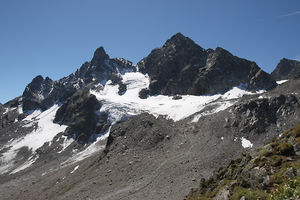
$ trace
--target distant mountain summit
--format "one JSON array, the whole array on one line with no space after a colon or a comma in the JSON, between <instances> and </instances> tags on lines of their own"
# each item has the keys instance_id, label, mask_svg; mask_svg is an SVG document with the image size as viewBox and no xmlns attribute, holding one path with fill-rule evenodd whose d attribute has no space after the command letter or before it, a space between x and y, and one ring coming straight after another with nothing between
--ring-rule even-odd
<instances>
[{"instance_id":1,"label":"distant mountain summit","mask_svg":"<svg viewBox=\"0 0 300 200\"><path fill-rule=\"evenodd\" d=\"M271 78L270 75L261 70L256 64L256 63L234 56L226 50L219 47L214 50L210 49L205 50L189 38L179 33L177 33L168 40L166 42L162 47L155 49L145 58L137 64L141 72L148 73L151 82L149 88L151 95L158 94L170 95L179 94L187 94L198 95L223 93L235 86L243 85L247 90L268 89L275 88L276 84Z\"/></svg>"},{"instance_id":2,"label":"distant mountain summit","mask_svg":"<svg viewBox=\"0 0 300 200\"><path fill-rule=\"evenodd\" d=\"M274 79L278 81L281 80L286 80L295 78L300 77L300 63L299 61L283 58L278 64L277 66L271 74L271 75Z\"/></svg>"}]
</instances>

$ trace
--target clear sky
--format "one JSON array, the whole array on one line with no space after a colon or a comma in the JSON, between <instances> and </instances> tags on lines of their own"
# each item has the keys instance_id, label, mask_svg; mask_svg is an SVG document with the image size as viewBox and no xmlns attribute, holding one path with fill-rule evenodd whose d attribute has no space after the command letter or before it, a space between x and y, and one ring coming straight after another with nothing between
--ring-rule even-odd
<instances>
[{"instance_id":1,"label":"clear sky","mask_svg":"<svg viewBox=\"0 0 300 200\"><path fill-rule=\"evenodd\" d=\"M0 0L0 102L3 103L22 94L25 87L36 76L40 74L56 80L74 72L82 63L91 59L94 51L98 46L103 46L110 57L122 57L136 63L149 54L152 49L160 46L175 33L180 32L189 37L204 48L215 48L219 46L225 48L235 55L254 61L265 71L271 72L282 57L300 60L300 0L176 0L25 0Z\"/></svg>"}]
</instances>

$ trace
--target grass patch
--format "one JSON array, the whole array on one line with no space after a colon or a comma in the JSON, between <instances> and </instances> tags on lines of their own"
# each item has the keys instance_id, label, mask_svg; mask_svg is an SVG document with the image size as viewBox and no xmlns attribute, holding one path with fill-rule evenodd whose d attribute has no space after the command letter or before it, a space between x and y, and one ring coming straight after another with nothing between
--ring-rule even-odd
<instances>
[{"instance_id":1,"label":"grass patch","mask_svg":"<svg viewBox=\"0 0 300 200\"><path fill-rule=\"evenodd\" d=\"M274 154L271 152L273 151L269 151L268 149L264 149L260 151L260 155L263 157L264 155L264 157L268 157Z\"/></svg>"},{"instance_id":2,"label":"grass patch","mask_svg":"<svg viewBox=\"0 0 300 200\"><path fill-rule=\"evenodd\" d=\"M246 196L244 197L248 200L258 200L256 199L267 200L269 198L269 194L268 194L261 190L257 190L249 189L237 186L233 189L232 200L240 200L241 197Z\"/></svg>"},{"instance_id":3,"label":"grass patch","mask_svg":"<svg viewBox=\"0 0 300 200\"><path fill-rule=\"evenodd\" d=\"M300 137L300 125L299 123L296 127L292 128L290 132L291 132L291 135L295 137L295 138Z\"/></svg>"}]
</instances>

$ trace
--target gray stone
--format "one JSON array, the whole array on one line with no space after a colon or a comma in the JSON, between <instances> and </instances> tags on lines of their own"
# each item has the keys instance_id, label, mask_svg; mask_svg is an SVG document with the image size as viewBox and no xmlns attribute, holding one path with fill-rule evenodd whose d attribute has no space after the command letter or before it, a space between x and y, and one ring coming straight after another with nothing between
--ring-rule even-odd
<instances>
[{"instance_id":1,"label":"gray stone","mask_svg":"<svg viewBox=\"0 0 300 200\"><path fill-rule=\"evenodd\" d=\"M230 200L230 192L228 188L226 187L222 188L216 195L213 199L216 200Z\"/></svg>"},{"instance_id":2,"label":"gray stone","mask_svg":"<svg viewBox=\"0 0 300 200\"><path fill-rule=\"evenodd\" d=\"M283 58L278 64L277 66L271 74L272 78L276 80L287 80L299 77L300 75L300 62L295 60L291 60L289 59Z\"/></svg>"}]
</instances>

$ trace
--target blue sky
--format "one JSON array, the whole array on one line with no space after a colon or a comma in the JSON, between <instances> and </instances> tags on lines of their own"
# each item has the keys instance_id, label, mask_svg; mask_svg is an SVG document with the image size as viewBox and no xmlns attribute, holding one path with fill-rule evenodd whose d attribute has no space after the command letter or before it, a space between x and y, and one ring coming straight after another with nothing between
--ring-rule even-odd
<instances>
[{"instance_id":1,"label":"blue sky","mask_svg":"<svg viewBox=\"0 0 300 200\"><path fill-rule=\"evenodd\" d=\"M204 48L214 48L221 46L236 55L256 62L264 71L271 72L282 57L300 60L300 0L186 0L100 0L0 0L0 102L3 103L22 94L25 87L36 75L48 76L54 80L61 78L75 71L82 63L91 60L94 50L102 45L111 57L123 57L135 63L149 54L152 49L160 46L175 33L180 32L189 37Z\"/></svg>"}]
</instances>

